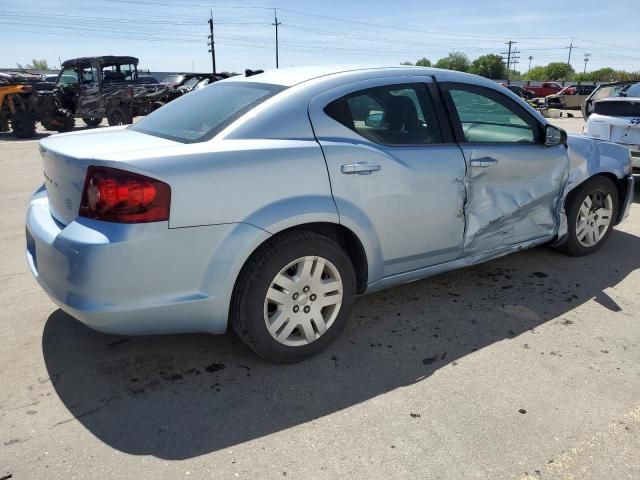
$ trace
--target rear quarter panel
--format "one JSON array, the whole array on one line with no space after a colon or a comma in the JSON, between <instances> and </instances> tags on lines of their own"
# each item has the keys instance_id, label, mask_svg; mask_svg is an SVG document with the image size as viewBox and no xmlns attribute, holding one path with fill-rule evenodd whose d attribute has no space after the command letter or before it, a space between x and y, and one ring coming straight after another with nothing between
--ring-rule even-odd
<instances>
[{"instance_id":1,"label":"rear quarter panel","mask_svg":"<svg viewBox=\"0 0 640 480\"><path fill-rule=\"evenodd\" d=\"M169 227L174 228L230 223L247 223L273 233L300 223L319 221L338 221L325 163L320 147L314 140L278 140L270 139L244 140L224 140L205 142L166 152L166 157L161 153L131 162L137 169L166 182L171 186L171 207Z\"/></svg>"}]
</instances>

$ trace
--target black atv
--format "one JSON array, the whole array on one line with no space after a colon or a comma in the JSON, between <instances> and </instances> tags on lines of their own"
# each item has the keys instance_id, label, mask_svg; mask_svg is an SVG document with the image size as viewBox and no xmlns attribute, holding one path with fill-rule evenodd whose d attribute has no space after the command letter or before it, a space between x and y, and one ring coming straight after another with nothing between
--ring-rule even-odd
<instances>
[{"instance_id":1,"label":"black atv","mask_svg":"<svg viewBox=\"0 0 640 480\"><path fill-rule=\"evenodd\" d=\"M62 107L70 111L75 118L82 118L85 124L92 127L99 125L105 117L111 126L132 123L134 117L147 114L163 105L172 98L171 88L163 84L150 84L138 77L138 58L126 56L102 56L100 57L85 57L68 60L62 63L62 69L56 81L56 86L60 93L60 100Z\"/></svg>"}]
</instances>

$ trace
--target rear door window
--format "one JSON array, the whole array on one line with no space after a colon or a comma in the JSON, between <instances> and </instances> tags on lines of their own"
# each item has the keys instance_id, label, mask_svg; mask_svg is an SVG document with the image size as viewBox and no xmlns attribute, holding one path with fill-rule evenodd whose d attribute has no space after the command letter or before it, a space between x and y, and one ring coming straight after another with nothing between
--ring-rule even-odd
<instances>
[{"instance_id":1,"label":"rear door window","mask_svg":"<svg viewBox=\"0 0 640 480\"><path fill-rule=\"evenodd\" d=\"M433 106L425 85L419 84L390 85L370 88L351 93L335 100L326 106L324 110L327 115L363 137L375 143L387 145L423 145L443 142L442 135Z\"/></svg>"}]
</instances>

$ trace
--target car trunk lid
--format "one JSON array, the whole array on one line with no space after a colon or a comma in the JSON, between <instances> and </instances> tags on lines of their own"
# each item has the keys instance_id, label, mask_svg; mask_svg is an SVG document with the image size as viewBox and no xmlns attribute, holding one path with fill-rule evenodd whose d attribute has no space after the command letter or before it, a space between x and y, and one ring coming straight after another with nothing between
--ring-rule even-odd
<instances>
[{"instance_id":1,"label":"car trunk lid","mask_svg":"<svg viewBox=\"0 0 640 480\"><path fill-rule=\"evenodd\" d=\"M52 136L40 142L40 150L43 163L43 174L52 216L65 226L77 217L87 170L90 165L107 165L118 168L114 164L123 160L109 160L107 155L125 152L137 152L160 149L178 145L177 142L136 132L120 127L115 127L70 134Z\"/></svg>"}]
</instances>

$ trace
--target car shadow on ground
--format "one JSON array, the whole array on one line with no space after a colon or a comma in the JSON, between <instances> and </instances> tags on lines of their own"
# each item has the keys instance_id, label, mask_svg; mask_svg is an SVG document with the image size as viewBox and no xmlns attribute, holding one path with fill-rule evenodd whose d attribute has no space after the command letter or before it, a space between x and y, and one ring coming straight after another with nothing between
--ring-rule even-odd
<instances>
[{"instance_id":1,"label":"car shadow on ground","mask_svg":"<svg viewBox=\"0 0 640 480\"><path fill-rule=\"evenodd\" d=\"M580 304L594 299L606 309L627 315L604 290L615 285L640 266L640 238L617 230L594 256L572 258L547 248L538 248L361 298L357 302L349 325L339 340L323 354L300 364L278 365L258 359L231 334L121 337L95 333L59 310L51 315L45 325L42 345L45 363L56 392L69 411L69 419L75 418L104 443L123 452L169 459L190 458L265 436L342 410L407 385L422 381L441 368L453 368L475 351L499 341L513 339L523 333L553 319L558 328L568 328L580 319L562 317Z\"/></svg>"}]
</instances>

